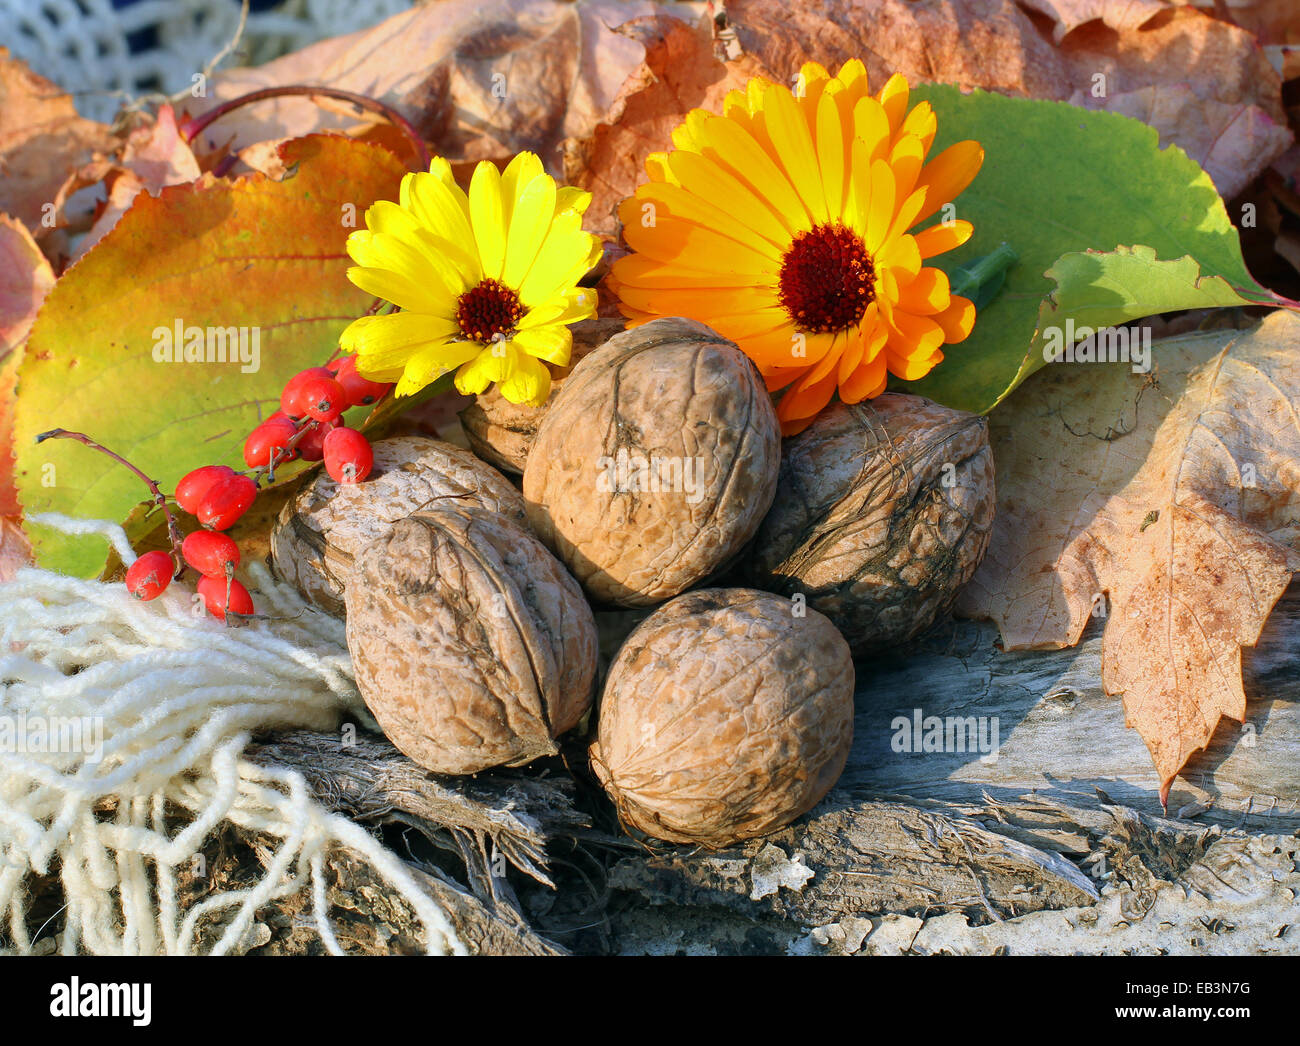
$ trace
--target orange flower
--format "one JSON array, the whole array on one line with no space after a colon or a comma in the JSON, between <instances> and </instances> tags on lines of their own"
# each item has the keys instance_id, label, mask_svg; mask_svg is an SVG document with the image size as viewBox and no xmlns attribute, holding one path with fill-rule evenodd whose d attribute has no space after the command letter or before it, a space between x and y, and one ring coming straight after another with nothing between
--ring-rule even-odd
<instances>
[{"instance_id":1,"label":"orange flower","mask_svg":"<svg viewBox=\"0 0 1300 1046\"><path fill-rule=\"evenodd\" d=\"M619 207L625 239L634 253L615 263L609 280L632 327L662 315L694 318L735 341L760 369L771 391L788 389L777 406L785 435L803 430L838 390L840 399L851 404L883 393L889 372L903 379L921 378L944 358L940 346L965 339L975 320L971 301L951 293L945 272L922 262L965 243L973 231L970 222L952 219L911 235L907 230L940 210L971 182L983 162L983 148L975 141L959 142L925 163L936 129L936 115L926 101L908 111L909 86L897 73L874 95L869 94L865 66L852 59L833 77L815 62L803 66L798 91L757 78L725 99L723 116L695 109L673 133L674 150L649 156L646 166L650 179Z\"/></svg>"}]
</instances>

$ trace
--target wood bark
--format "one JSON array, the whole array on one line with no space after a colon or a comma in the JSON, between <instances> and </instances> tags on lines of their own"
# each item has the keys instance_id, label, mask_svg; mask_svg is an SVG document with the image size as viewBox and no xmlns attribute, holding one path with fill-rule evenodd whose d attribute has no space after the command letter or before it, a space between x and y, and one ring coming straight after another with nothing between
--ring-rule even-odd
<instances>
[{"instance_id":1,"label":"wood bark","mask_svg":"<svg viewBox=\"0 0 1300 1046\"><path fill-rule=\"evenodd\" d=\"M481 952L939 952L1300 952L1300 672L1294 654L1300 639L1300 590L1293 588L1279 604L1260 643L1243 659L1248 702L1246 727L1226 721L1173 787L1168 812L1160 808L1157 777L1138 734L1125 728L1122 701L1100 689L1100 628L1073 650L1006 654L989 623L947 622L892 660L859 663L854 746L845 773L827 798L807 817L771 836L717 853L629 838L618 832L599 793L558 764L444 779L419 769L381 738L360 733L355 746L303 731L266 738L252 758L298 768L325 805L367 823L412 826L451 863L424 864L428 884ZM335 908L352 896L387 928L372 934L366 947L399 949L406 940L397 915L377 913L364 873L345 862ZM918 714L945 724L943 751L909 751L903 742ZM602 620L602 646L608 654L641 614ZM947 719L962 720L963 752L948 743ZM980 752L979 717L997 748ZM579 854L597 876L574 873ZM580 744L568 761L581 770Z\"/></svg>"}]
</instances>

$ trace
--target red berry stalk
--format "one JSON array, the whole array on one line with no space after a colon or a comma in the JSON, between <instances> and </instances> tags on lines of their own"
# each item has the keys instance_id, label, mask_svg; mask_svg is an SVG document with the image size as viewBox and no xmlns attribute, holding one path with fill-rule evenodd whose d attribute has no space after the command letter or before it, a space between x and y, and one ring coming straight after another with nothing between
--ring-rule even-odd
<instances>
[{"instance_id":1,"label":"red berry stalk","mask_svg":"<svg viewBox=\"0 0 1300 1046\"><path fill-rule=\"evenodd\" d=\"M149 553L141 557L128 569L127 588L140 599L151 599L159 595L182 569L181 535L158 483L133 464L83 433L56 428L37 435L34 442L39 443L51 438L67 438L81 443L106 455L134 473L145 483L164 515L172 548L170 559L172 569L162 573L160 556L166 557L167 553L159 552Z\"/></svg>"},{"instance_id":2,"label":"red berry stalk","mask_svg":"<svg viewBox=\"0 0 1300 1046\"><path fill-rule=\"evenodd\" d=\"M390 106L371 97L332 87L300 85L285 85L256 90L224 102L200 116L187 119L181 122L179 130L188 145L209 125L226 114L243 106L263 100L291 96L306 96L314 99L323 97L344 101L383 116L403 133L410 143L417 163L417 170L428 171L432 158L425 143L412 123Z\"/></svg>"}]
</instances>

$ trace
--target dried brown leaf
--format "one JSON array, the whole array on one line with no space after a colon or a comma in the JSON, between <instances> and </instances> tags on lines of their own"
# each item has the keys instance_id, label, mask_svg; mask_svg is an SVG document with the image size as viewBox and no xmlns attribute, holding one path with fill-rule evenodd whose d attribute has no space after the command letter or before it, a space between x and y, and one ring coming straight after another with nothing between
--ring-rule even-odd
<instances>
[{"instance_id":1,"label":"dried brown leaf","mask_svg":"<svg viewBox=\"0 0 1300 1046\"><path fill-rule=\"evenodd\" d=\"M789 80L810 57L831 68L852 57L863 58L874 83L897 71L914 81L952 82L964 88L978 87L1115 111L1144 120L1160 131L1163 144L1176 143L1203 165L1226 197L1237 194L1293 141L1281 102L1281 79L1250 32L1198 11L1145 0L1034 0L1033 6L1056 17L1055 48L1013 0L831 0L823 5L792 7L778 0L733 0L726 6L742 47L777 79Z\"/></svg>"},{"instance_id":2,"label":"dried brown leaf","mask_svg":"<svg viewBox=\"0 0 1300 1046\"><path fill-rule=\"evenodd\" d=\"M536 152L557 172L562 140L590 135L644 55L643 46L610 28L630 19L653 13L657 5L643 0L584 0L574 3L551 0L444 0L414 8L365 31L327 40L257 68L232 70L215 77L211 85L216 102L268 86L306 83L336 87L383 100L411 120L436 151L454 161L503 160L524 149ZM206 148L234 139L235 150L266 139L292 137L323 130L348 131L373 122L345 105L329 103L333 112L304 98L286 98L240 109L214 123L202 136ZM215 104L211 98L188 103L193 116Z\"/></svg>"},{"instance_id":3,"label":"dried brown leaf","mask_svg":"<svg viewBox=\"0 0 1300 1046\"><path fill-rule=\"evenodd\" d=\"M1156 15L1180 8L1192 8L1242 28L1257 36L1261 43L1277 44L1300 41L1300 9L1293 0L1021 0L1022 6L1041 13L1055 22L1053 36L1058 43L1073 29L1097 20L1120 33L1146 26Z\"/></svg>"},{"instance_id":4,"label":"dried brown leaf","mask_svg":"<svg viewBox=\"0 0 1300 1046\"><path fill-rule=\"evenodd\" d=\"M73 260L82 256L111 230L141 191L156 195L166 186L189 182L200 177L199 164L188 144L179 134L172 106L163 105L155 121L141 125L131 132L121 150L120 159L103 172L109 198L101 207L90 230L77 246Z\"/></svg>"},{"instance_id":5,"label":"dried brown leaf","mask_svg":"<svg viewBox=\"0 0 1300 1046\"><path fill-rule=\"evenodd\" d=\"M21 221L39 236L44 205L52 203L69 173L89 161L95 153L108 151L118 144L106 126L78 117L70 95L34 72L0 46L0 209Z\"/></svg>"},{"instance_id":6,"label":"dried brown leaf","mask_svg":"<svg viewBox=\"0 0 1300 1046\"><path fill-rule=\"evenodd\" d=\"M1061 59L1013 0L833 0L816 5L790 4L780 0L728 0L727 12L744 52L757 58L774 78L789 83L804 62L811 59L833 69L852 57L865 62L871 82L880 85L894 72L901 72L912 81L950 82L965 88L978 87L1045 98L1061 98Z\"/></svg>"},{"instance_id":7,"label":"dried brown leaf","mask_svg":"<svg viewBox=\"0 0 1300 1046\"><path fill-rule=\"evenodd\" d=\"M1118 33L1141 28L1154 17L1170 8L1169 0L1021 0L1023 6L1047 16L1054 21L1053 38L1058 44L1075 28L1093 21L1100 21Z\"/></svg>"},{"instance_id":8,"label":"dried brown leaf","mask_svg":"<svg viewBox=\"0 0 1300 1046\"><path fill-rule=\"evenodd\" d=\"M588 138L572 138L565 144L564 169L566 180L594 193L587 215L587 228L602 234L617 233L616 207L644 179L644 162L649 153L667 147L672 129L692 107L720 111L726 92L743 86L749 77L766 73L754 59L745 57L724 63L715 56L713 37L707 23L689 25L677 18L662 15L632 20L618 27L619 33L644 47L645 60L627 80L605 118Z\"/></svg>"},{"instance_id":9,"label":"dried brown leaf","mask_svg":"<svg viewBox=\"0 0 1300 1046\"><path fill-rule=\"evenodd\" d=\"M1300 317L1279 311L1249 332L1216 331L1171 339L1157 346L1158 370L1138 375L1126 364L1062 364L1046 367L989 419L999 478L998 513L986 559L958 603L961 612L998 621L1007 650L1073 646L1093 618L1104 614L1102 681L1108 693L1123 695L1127 723L1140 731L1161 777L1164 792L1192 753L1206 745L1220 717L1245 718L1240 649L1254 644L1268 615L1300 562L1300 431L1295 404L1300 401Z\"/></svg>"},{"instance_id":10,"label":"dried brown leaf","mask_svg":"<svg viewBox=\"0 0 1300 1046\"><path fill-rule=\"evenodd\" d=\"M8 215L0 214L0 581L7 580L17 567L30 561L30 548L18 522L20 511L13 476L13 410L18 368L22 355L21 350L39 307L55 281L54 273L25 226Z\"/></svg>"}]
</instances>

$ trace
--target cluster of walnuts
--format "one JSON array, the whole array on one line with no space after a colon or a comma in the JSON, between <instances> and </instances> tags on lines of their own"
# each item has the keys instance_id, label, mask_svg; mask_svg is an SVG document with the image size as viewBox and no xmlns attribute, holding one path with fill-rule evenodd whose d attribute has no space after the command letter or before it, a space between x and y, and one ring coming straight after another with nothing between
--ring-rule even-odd
<instances>
[{"instance_id":1,"label":"cluster of walnuts","mask_svg":"<svg viewBox=\"0 0 1300 1046\"><path fill-rule=\"evenodd\" d=\"M719 847L781 828L816 804L834 784L847 759L853 731L854 658L912 637L946 609L983 556L993 519L993 469L984 420L902 394L830 409L784 446L770 396L756 370L735 345L692 320L664 319L607 338L609 321L593 321L579 337L576 365L560 377L546 409L519 408L487 393L461 416L475 454L432 438L400 437L376 442L371 480L347 487L321 475L285 506L272 537L274 564L320 608L345 615L357 682L368 707L395 745L431 772L463 775L556 753L556 738L583 722L600 690L590 764L627 825L660 839ZM649 614L622 644L602 680L594 608L647 608Z\"/></svg>"}]
</instances>

